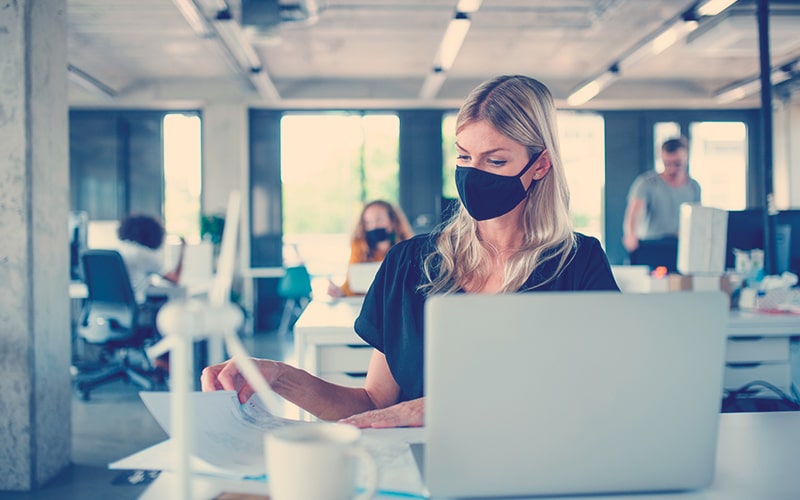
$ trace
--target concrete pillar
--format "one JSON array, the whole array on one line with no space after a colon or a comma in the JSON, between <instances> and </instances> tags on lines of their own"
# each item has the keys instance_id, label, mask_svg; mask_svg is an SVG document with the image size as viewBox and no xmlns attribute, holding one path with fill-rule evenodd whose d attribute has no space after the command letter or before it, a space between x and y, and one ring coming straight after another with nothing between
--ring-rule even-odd
<instances>
[{"instance_id":1,"label":"concrete pillar","mask_svg":"<svg viewBox=\"0 0 800 500\"><path fill-rule=\"evenodd\" d=\"M69 282L67 222L68 202L68 130L66 88L66 0L0 0L0 227L3 233L0 243L0 491L24 491L34 489L51 479L71 462L70 326L68 287Z\"/></svg>"},{"instance_id":2,"label":"concrete pillar","mask_svg":"<svg viewBox=\"0 0 800 500\"><path fill-rule=\"evenodd\" d=\"M247 104L243 102L211 102L204 106L202 114L202 137L203 169L202 192L202 210L204 214L216 214L225 215L229 194L233 190L242 190L242 180L246 172L246 160L248 156L247 115Z\"/></svg>"}]
</instances>

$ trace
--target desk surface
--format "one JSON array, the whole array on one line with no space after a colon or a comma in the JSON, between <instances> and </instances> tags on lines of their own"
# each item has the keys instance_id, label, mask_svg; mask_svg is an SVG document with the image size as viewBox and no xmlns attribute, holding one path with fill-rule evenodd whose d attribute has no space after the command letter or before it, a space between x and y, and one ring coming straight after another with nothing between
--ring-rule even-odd
<instances>
[{"instance_id":1,"label":"desk surface","mask_svg":"<svg viewBox=\"0 0 800 500\"><path fill-rule=\"evenodd\" d=\"M800 498L800 412L778 412L774 413L737 413L721 415L715 476L713 483L707 490L665 494L615 495L592 496L592 498L611 500L751 500L756 499L787 500ZM198 476L193 479L194 499L212 499L223 491L262 494L268 493L268 484L256 481L222 479L208 476ZM173 487L175 476L165 471L145 492L141 498L146 500L169 498ZM397 460L389 471L380 471L391 474L393 481L401 480L404 476L412 488L419 485L419 476L412 460ZM390 429L385 431L371 431L370 437L383 437L387 440L398 440L397 431L411 431L415 430ZM380 495L376 498L398 498L398 492ZM586 500L585 497L557 497L561 500L573 498ZM421 498L416 495L403 495L409 498Z\"/></svg>"},{"instance_id":2,"label":"desk surface","mask_svg":"<svg viewBox=\"0 0 800 500\"><path fill-rule=\"evenodd\" d=\"M295 331L302 330L306 333L315 333L322 330L337 331L344 329L352 330L354 321L360 310L364 297L354 297L330 301L311 301L295 325ZM733 310L730 312L728 336L750 336L754 335L771 336L800 336L800 314L758 313L760 312Z\"/></svg>"}]
</instances>

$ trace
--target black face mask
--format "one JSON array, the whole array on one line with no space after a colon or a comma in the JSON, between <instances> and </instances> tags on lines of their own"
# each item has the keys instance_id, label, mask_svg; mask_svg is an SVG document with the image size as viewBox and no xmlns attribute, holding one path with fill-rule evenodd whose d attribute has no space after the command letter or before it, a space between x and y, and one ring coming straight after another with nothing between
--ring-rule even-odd
<instances>
[{"instance_id":1,"label":"black face mask","mask_svg":"<svg viewBox=\"0 0 800 500\"><path fill-rule=\"evenodd\" d=\"M394 237L394 233L388 232L386 228L376 228L365 232L365 235L367 243L370 248L375 248L378 243L388 240L393 244Z\"/></svg>"},{"instance_id":2,"label":"black face mask","mask_svg":"<svg viewBox=\"0 0 800 500\"><path fill-rule=\"evenodd\" d=\"M481 221L496 218L509 212L525 199L527 192L522 183L521 177L534 163L540 157L541 151L533 156L517 175L506 176L490 173L476 168L456 166L456 184L460 199L469 214L476 220ZM532 180L528 189L529 191L539 180Z\"/></svg>"}]
</instances>

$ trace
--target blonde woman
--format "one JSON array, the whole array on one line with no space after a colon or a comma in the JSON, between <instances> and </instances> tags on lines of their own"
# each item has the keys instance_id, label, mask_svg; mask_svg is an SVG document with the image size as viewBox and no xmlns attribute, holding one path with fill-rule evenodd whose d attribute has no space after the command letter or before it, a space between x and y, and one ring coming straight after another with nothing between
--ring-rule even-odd
<instances>
[{"instance_id":1,"label":"blonde woman","mask_svg":"<svg viewBox=\"0 0 800 500\"><path fill-rule=\"evenodd\" d=\"M425 299L432 294L469 293L507 293L568 290L618 290L605 254L597 239L573 232L569 209L569 195L557 139L556 112L551 94L541 82L525 76L501 76L483 83L471 93L458 114L456 129L458 160L456 180L461 206L441 230L394 245L387 255L355 323L356 333L374 347L364 388L348 388L331 384L286 364L267 360L257 360L262 372L275 391L323 420L340 420L362 427L422 426L424 421L423 366L423 316ZM203 390L225 389L238 391L243 402L253 394L231 362L206 368L202 377Z\"/></svg>"}]
</instances>

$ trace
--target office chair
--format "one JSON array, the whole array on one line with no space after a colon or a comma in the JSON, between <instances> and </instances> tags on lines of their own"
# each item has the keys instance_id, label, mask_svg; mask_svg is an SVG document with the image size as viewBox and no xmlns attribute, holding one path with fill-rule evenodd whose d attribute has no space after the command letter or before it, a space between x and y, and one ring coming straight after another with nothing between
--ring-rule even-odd
<instances>
[{"instance_id":1,"label":"office chair","mask_svg":"<svg viewBox=\"0 0 800 500\"><path fill-rule=\"evenodd\" d=\"M279 336L285 336L293 327L294 323L310 300L312 289L310 276L304 264L285 268L285 274L279 282L277 292L279 296L285 299L285 305L278 331Z\"/></svg>"},{"instance_id":2,"label":"office chair","mask_svg":"<svg viewBox=\"0 0 800 500\"><path fill-rule=\"evenodd\" d=\"M100 366L93 369L87 366L80 367L72 382L84 401L88 400L92 389L100 385L119 379L130 381L147 391L155 388L154 378L159 374L152 366L144 348L157 339L152 313L147 314L146 306L137 305L126 266L120 254L113 250L87 250L81 256L85 281L88 291L77 333L80 339L99 348L98 362Z\"/></svg>"}]
</instances>

